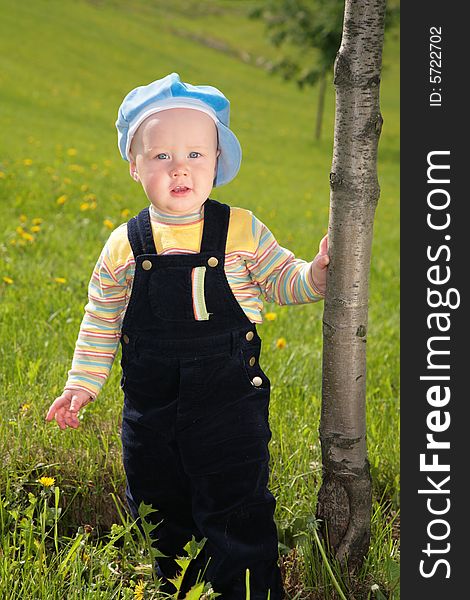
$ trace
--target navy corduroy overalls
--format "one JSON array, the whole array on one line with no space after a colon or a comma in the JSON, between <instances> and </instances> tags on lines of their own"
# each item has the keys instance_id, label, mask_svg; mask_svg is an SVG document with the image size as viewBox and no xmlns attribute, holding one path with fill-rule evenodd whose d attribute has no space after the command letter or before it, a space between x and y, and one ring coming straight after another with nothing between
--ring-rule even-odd
<instances>
[{"instance_id":1,"label":"navy corduroy overalls","mask_svg":"<svg viewBox=\"0 0 470 600\"><path fill-rule=\"evenodd\" d=\"M135 259L135 276L131 296L123 323L121 336L124 401L122 424L123 458L127 481L126 494L131 514L137 519L140 501L150 504L158 511L152 520L159 524L155 531L156 547L170 558L157 559L159 571L167 578L174 577L178 568L172 557L184 555L183 546L193 537L207 539L203 550L192 566L194 577L184 581L187 589L194 584L198 569L206 568L203 578L211 583L223 600L245 600L245 570L250 569L251 600L266 600L269 588L271 600L284 597L278 559L277 533L274 519L275 499L268 489L268 443L271 437L268 421L270 381L259 365L261 342L254 325L247 317L232 292L224 272L225 250L231 207L208 198L203 205L204 223L200 252L196 254L158 255L155 248L148 208L128 222L128 236ZM192 270L204 266L204 300L209 318L197 321L193 307Z\"/></svg>"}]
</instances>

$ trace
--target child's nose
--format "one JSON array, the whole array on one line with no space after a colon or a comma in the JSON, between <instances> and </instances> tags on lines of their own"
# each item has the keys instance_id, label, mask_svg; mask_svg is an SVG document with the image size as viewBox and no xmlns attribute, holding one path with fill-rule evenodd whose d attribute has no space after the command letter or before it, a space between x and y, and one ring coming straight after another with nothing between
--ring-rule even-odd
<instances>
[{"instance_id":1,"label":"child's nose","mask_svg":"<svg viewBox=\"0 0 470 600\"><path fill-rule=\"evenodd\" d=\"M188 174L188 167L186 162L182 160L178 160L180 161L175 161L175 162L171 169L171 177L175 177Z\"/></svg>"}]
</instances>

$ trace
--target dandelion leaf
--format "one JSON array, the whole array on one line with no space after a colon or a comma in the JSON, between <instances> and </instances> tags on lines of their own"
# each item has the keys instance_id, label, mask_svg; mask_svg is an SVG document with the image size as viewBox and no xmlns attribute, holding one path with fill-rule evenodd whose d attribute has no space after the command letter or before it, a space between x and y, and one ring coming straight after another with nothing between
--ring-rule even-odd
<instances>
[{"instance_id":1,"label":"dandelion leaf","mask_svg":"<svg viewBox=\"0 0 470 600\"><path fill-rule=\"evenodd\" d=\"M203 592L204 588L204 581L193 586L185 596L185 600L199 600Z\"/></svg>"},{"instance_id":2,"label":"dandelion leaf","mask_svg":"<svg viewBox=\"0 0 470 600\"><path fill-rule=\"evenodd\" d=\"M204 545L208 538L203 538L198 542L193 535L192 538L184 547L184 549L187 553L191 560L192 559L196 558L202 549Z\"/></svg>"}]
</instances>

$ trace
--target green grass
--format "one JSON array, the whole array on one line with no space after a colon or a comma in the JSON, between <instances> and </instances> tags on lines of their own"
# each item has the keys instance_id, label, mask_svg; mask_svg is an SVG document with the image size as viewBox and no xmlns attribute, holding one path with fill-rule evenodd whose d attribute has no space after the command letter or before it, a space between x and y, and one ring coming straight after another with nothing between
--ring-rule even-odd
<instances>
[{"instance_id":1,"label":"green grass","mask_svg":"<svg viewBox=\"0 0 470 600\"><path fill-rule=\"evenodd\" d=\"M2 227L0 241L0 458L4 466L0 475L0 497L23 506L38 476L56 476L63 511L58 528L65 545L83 523L93 524L98 539L120 520L111 493L123 499L124 472L121 465L119 431L122 402L117 364L98 401L82 411L82 428L63 432L44 421L44 413L65 382L86 298L86 290L91 271L110 230L103 223L107 219L116 225L126 220L120 213L126 208L134 214L147 203L143 191L129 177L126 164L118 154L114 123L119 104L129 89L175 71L186 81L211 84L221 88L231 100L231 124L243 147L242 169L232 184L213 191L213 199L251 209L272 230L279 242L300 257L311 261L328 223L329 185L334 117L334 89L329 85L322 141L313 141L317 89L299 91L294 83L286 83L251 64L192 40L189 35L210 36L250 55L274 58L276 51L265 42L263 24L245 19L244 11L253 2L153 2L71 2L38 0L28 4L2 0L0 71L0 194ZM390 37L385 46L381 102L384 124L379 146L379 175L381 194L375 221L370 287L367 393L368 443L374 490L375 523L371 549L360 584L367 590L373 582L392 598L396 575L392 567L398 561L394 517L399 507L399 165L399 76L397 40ZM271 488L278 501L276 515L281 542L289 549L307 538L322 473L318 431L321 390L321 333L322 303L289 307L265 306L278 317L258 328L263 341L262 365L272 381L271 427L273 431ZM307 550L289 572L298 570L302 590L312 584L312 566L318 579L322 564ZM29 242L15 230L21 226L29 234L35 217L43 220ZM336 597L327 581L320 597ZM276 340L284 336L287 346L277 350ZM64 205L56 203L60 196L67 196ZM84 201L90 209L79 210Z\"/></svg>"}]
</instances>

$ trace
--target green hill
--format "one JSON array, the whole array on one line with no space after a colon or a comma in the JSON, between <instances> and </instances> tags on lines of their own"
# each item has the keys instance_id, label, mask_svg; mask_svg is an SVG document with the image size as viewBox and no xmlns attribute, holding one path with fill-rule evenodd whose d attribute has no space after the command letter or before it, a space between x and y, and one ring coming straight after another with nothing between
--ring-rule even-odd
<instances>
[{"instance_id":1,"label":"green hill","mask_svg":"<svg viewBox=\"0 0 470 600\"><path fill-rule=\"evenodd\" d=\"M250 208L272 230L279 242L300 257L311 261L328 224L329 184L334 118L334 90L331 83L327 92L322 141L313 140L317 89L303 91L258 67L256 58L273 59L278 53L266 42L263 25L244 16L254 2L243 0L152 2L35 0L29 3L0 0L0 197L2 217L0 248L0 397L3 419L0 423L0 438L9 440L0 453L5 468L0 476L0 489L12 490L14 480L27 483L42 475L55 475L67 494L78 493L66 515L68 526L90 521L107 529L117 516L108 492L123 493L123 480L118 433L121 399L117 364L99 400L84 411L82 430L64 433L42 421L47 408L64 384L86 298L86 288L93 265L111 229L147 203L144 193L129 177L127 165L118 154L115 124L119 104L130 89L175 71L187 82L219 86L231 101L231 125L242 145L243 159L239 176L227 186L214 190L212 197L232 205ZM379 146L379 176L381 196L377 210L371 270L368 354L368 439L375 497L385 517L376 527L383 529L390 518L388 506L399 507L398 399L399 395L399 57L398 41L391 35L385 46L381 102L384 124ZM273 433L271 487L278 500L276 517L283 542L290 547L312 515L320 476L320 455L317 431L321 390L321 304L290 307L265 306L278 317L261 325L264 364L273 381L271 415ZM388 578L374 565L372 573L382 582ZM276 340L286 338L286 347L278 350Z\"/></svg>"}]
</instances>

